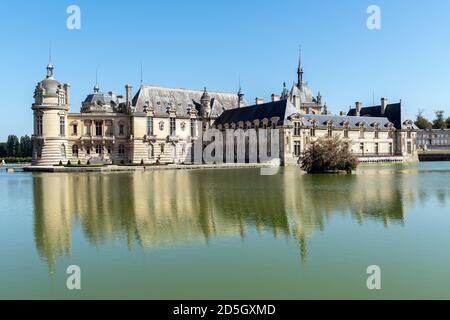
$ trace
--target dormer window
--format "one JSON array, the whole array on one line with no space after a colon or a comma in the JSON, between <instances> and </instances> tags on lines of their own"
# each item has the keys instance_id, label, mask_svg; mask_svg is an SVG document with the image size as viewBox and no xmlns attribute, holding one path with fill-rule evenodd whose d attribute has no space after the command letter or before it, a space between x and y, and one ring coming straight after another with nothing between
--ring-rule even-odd
<instances>
[{"instance_id":1,"label":"dormer window","mask_svg":"<svg viewBox=\"0 0 450 320\"><path fill-rule=\"evenodd\" d=\"M408 126L407 129L407 138L410 139L411 139L412 135L412 130L411 126Z\"/></svg>"},{"instance_id":2,"label":"dormer window","mask_svg":"<svg viewBox=\"0 0 450 320\"><path fill-rule=\"evenodd\" d=\"M315 121L311 123L313 124L312 125L310 129L310 135L311 137L315 137L316 135L316 125Z\"/></svg>"},{"instance_id":3,"label":"dormer window","mask_svg":"<svg viewBox=\"0 0 450 320\"><path fill-rule=\"evenodd\" d=\"M349 125L348 123L344 123L344 138L348 138L349 136Z\"/></svg>"},{"instance_id":4,"label":"dormer window","mask_svg":"<svg viewBox=\"0 0 450 320\"><path fill-rule=\"evenodd\" d=\"M363 124L360 124L359 127L359 137L360 139L364 139L365 135L365 129Z\"/></svg>"},{"instance_id":5,"label":"dormer window","mask_svg":"<svg viewBox=\"0 0 450 320\"><path fill-rule=\"evenodd\" d=\"M294 136L300 136L301 129L300 131L301 126L299 125L301 125L300 122L296 121L295 123L294 121Z\"/></svg>"},{"instance_id":6,"label":"dormer window","mask_svg":"<svg viewBox=\"0 0 450 320\"><path fill-rule=\"evenodd\" d=\"M330 120L327 124L327 136L328 138L332 138L332 135L333 125L331 121Z\"/></svg>"}]
</instances>

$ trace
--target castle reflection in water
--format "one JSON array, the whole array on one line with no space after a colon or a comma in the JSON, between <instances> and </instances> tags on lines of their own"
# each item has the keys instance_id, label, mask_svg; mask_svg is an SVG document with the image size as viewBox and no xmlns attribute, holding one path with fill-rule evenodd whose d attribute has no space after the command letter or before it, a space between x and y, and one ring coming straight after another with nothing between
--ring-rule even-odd
<instances>
[{"instance_id":1,"label":"castle reflection in water","mask_svg":"<svg viewBox=\"0 0 450 320\"><path fill-rule=\"evenodd\" d=\"M81 224L84 236L95 246L117 239L124 239L131 251L137 246L145 248L162 247L197 242L209 243L210 239L240 237L245 240L250 228L255 228L260 234L271 233L276 237L294 237L298 242L301 259L305 261L307 254L307 244L316 230L324 230L328 219L335 215L348 215L362 225L368 219L378 221L387 227L392 223L404 223L405 208L420 196L420 191L415 188L417 175L374 171L355 175L331 175L315 176L301 175L297 168L285 167L281 173L273 176L261 176L258 169L220 170L193 170L98 174L34 174L33 179L35 218L35 240L40 256L47 261L49 268L53 269L58 257L71 254L72 232L77 223Z\"/></svg>"}]
</instances>

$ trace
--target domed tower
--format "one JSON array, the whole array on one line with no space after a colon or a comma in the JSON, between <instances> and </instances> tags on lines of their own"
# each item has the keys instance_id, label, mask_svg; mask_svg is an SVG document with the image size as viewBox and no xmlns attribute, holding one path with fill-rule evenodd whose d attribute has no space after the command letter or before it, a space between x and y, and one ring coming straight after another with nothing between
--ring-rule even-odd
<instances>
[{"instance_id":1,"label":"domed tower","mask_svg":"<svg viewBox=\"0 0 450 320\"><path fill-rule=\"evenodd\" d=\"M67 116L70 104L70 85L66 84L62 85L54 78L53 73L54 67L50 62L47 66L47 74L46 78L37 84L34 94L34 102L32 106L34 121L33 146L33 157L32 161L33 165L50 165L59 164L60 161L67 162L68 154L70 152L68 143L67 132L68 123L67 122Z\"/></svg>"}]
</instances>

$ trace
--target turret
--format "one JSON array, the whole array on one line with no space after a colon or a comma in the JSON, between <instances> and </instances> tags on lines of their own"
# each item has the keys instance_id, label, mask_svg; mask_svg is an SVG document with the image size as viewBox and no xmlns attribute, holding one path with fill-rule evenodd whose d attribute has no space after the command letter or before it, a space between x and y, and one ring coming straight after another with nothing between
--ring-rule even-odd
<instances>
[{"instance_id":1,"label":"turret","mask_svg":"<svg viewBox=\"0 0 450 320\"><path fill-rule=\"evenodd\" d=\"M211 99L207 91L206 86L200 100L202 108L202 114L204 118L209 118L211 113Z\"/></svg>"}]
</instances>

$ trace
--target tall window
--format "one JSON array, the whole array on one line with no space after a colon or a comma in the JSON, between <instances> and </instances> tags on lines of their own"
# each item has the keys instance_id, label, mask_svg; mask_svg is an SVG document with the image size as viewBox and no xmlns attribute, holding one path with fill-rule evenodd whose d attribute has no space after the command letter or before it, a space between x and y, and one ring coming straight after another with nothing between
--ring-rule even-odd
<instances>
[{"instance_id":1,"label":"tall window","mask_svg":"<svg viewBox=\"0 0 450 320\"><path fill-rule=\"evenodd\" d=\"M66 117L62 116L60 118L60 136L63 136L61 137L65 136L65 118Z\"/></svg>"},{"instance_id":2,"label":"tall window","mask_svg":"<svg viewBox=\"0 0 450 320\"><path fill-rule=\"evenodd\" d=\"M77 124L73 124L72 129L73 127L73 135L76 135L74 136L78 135L78 125Z\"/></svg>"},{"instance_id":3,"label":"tall window","mask_svg":"<svg viewBox=\"0 0 450 320\"><path fill-rule=\"evenodd\" d=\"M103 134L103 125L102 121L97 121L95 122L96 130L96 136L102 136Z\"/></svg>"},{"instance_id":4,"label":"tall window","mask_svg":"<svg viewBox=\"0 0 450 320\"><path fill-rule=\"evenodd\" d=\"M148 117L147 120L147 135L149 136L153 135L153 117Z\"/></svg>"},{"instance_id":5,"label":"tall window","mask_svg":"<svg viewBox=\"0 0 450 320\"><path fill-rule=\"evenodd\" d=\"M296 156L300 156L300 143L299 141L295 141L294 144L294 155Z\"/></svg>"},{"instance_id":6,"label":"tall window","mask_svg":"<svg viewBox=\"0 0 450 320\"><path fill-rule=\"evenodd\" d=\"M119 135L124 135L124 124L120 123L119 126Z\"/></svg>"},{"instance_id":7,"label":"tall window","mask_svg":"<svg viewBox=\"0 0 450 320\"><path fill-rule=\"evenodd\" d=\"M412 153L412 145L410 141L408 141L407 144L407 153L410 154Z\"/></svg>"},{"instance_id":8,"label":"tall window","mask_svg":"<svg viewBox=\"0 0 450 320\"><path fill-rule=\"evenodd\" d=\"M330 138L332 137L332 123L328 123L327 126L327 137Z\"/></svg>"},{"instance_id":9,"label":"tall window","mask_svg":"<svg viewBox=\"0 0 450 320\"><path fill-rule=\"evenodd\" d=\"M364 143L360 143L359 147L360 155L364 155Z\"/></svg>"},{"instance_id":10,"label":"tall window","mask_svg":"<svg viewBox=\"0 0 450 320\"><path fill-rule=\"evenodd\" d=\"M165 146L163 142L162 144L161 142L160 149L161 154L164 154L165 150Z\"/></svg>"},{"instance_id":11,"label":"tall window","mask_svg":"<svg viewBox=\"0 0 450 320\"><path fill-rule=\"evenodd\" d=\"M100 145L96 145L96 154L101 155L103 152L103 147Z\"/></svg>"},{"instance_id":12,"label":"tall window","mask_svg":"<svg viewBox=\"0 0 450 320\"><path fill-rule=\"evenodd\" d=\"M172 136L176 135L176 119L173 117L171 117L170 120L170 135Z\"/></svg>"},{"instance_id":13,"label":"tall window","mask_svg":"<svg viewBox=\"0 0 450 320\"><path fill-rule=\"evenodd\" d=\"M154 157L154 148L152 144L149 144L148 147L148 159L153 159Z\"/></svg>"},{"instance_id":14,"label":"tall window","mask_svg":"<svg viewBox=\"0 0 450 320\"><path fill-rule=\"evenodd\" d=\"M411 133L412 131L410 127L408 127L407 132L407 138L410 139L411 137Z\"/></svg>"},{"instance_id":15,"label":"tall window","mask_svg":"<svg viewBox=\"0 0 450 320\"><path fill-rule=\"evenodd\" d=\"M315 135L315 126L313 123L313 125L310 129L310 135L311 137L315 137L316 133Z\"/></svg>"},{"instance_id":16,"label":"tall window","mask_svg":"<svg viewBox=\"0 0 450 320\"><path fill-rule=\"evenodd\" d=\"M191 137L196 137L196 119L191 119L190 122Z\"/></svg>"},{"instance_id":17,"label":"tall window","mask_svg":"<svg viewBox=\"0 0 450 320\"><path fill-rule=\"evenodd\" d=\"M37 118L37 135L40 136L43 134L43 117L42 115L38 115Z\"/></svg>"},{"instance_id":18,"label":"tall window","mask_svg":"<svg viewBox=\"0 0 450 320\"><path fill-rule=\"evenodd\" d=\"M389 143L389 154L392 155L393 155L393 144L391 143Z\"/></svg>"},{"instance_id":19,"label":"tall window","mask_svg":"<svg viewBox=\"0 0 450 320\"><path fill-rule=\"evenodd\" d=\"M379 126L377 125L375 125L374 138L377 139L379 138Z\"/></svg>"},{"instance_id":20,"label":"tall window","mask_svg":"<svg viewBox=\"0 0 450 320\"><path fill-rule=\"evenodd\" d=\"M294 122L294 136L300 136L300 122Z\"/></svg>"},{"instance_id":21,"label":"tall window","mask_svg":"<svg viewBox=\"0 0 450 320\"><path fill-rule=\"evenodd\" d=\"M375 154L378 155L379 153L379 144L377 143L375 143Z\"/></svg>"},{"instance_id":22,"label":"tall window","mask_svg":"<svg viewBox=\"0 0 450 320\"><path fill-rule=\"evenodd\" d=\"M349 128L347 124L345 125L344 126L344 138L348 138L349 136Z\"/></svg>"},{"instance_id":23,"label":"tall window","mask_svg":"<svg viewBox=\"0 0 450 320\"><path fill-rule=\"evenodd\" d=\"M76 158L78 158L79 152L78 145L73 145L72 148L72 156Z\"/></svg>"},{"instance_id":24,"label":"tall window","mask_svg":"<svg viewBox=\"0 0 450 320\"><path fill-rule=\"evenodd\" d=\"M122 145L119 145L118 150L119 156L122 157L125 155L125 149L124 145L120 144Z\"/></svg>"}]
</instances>

